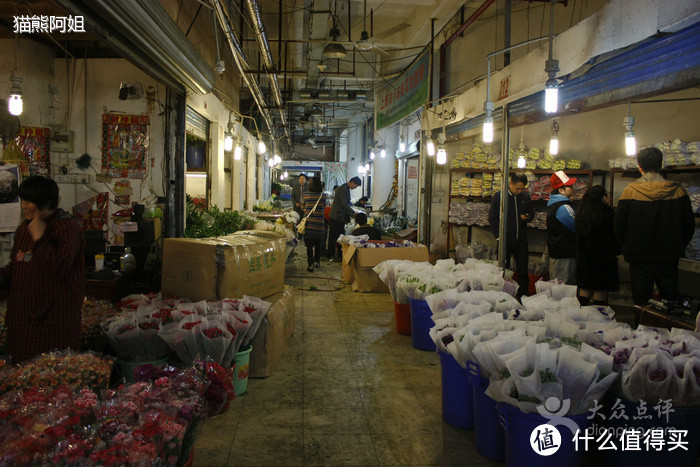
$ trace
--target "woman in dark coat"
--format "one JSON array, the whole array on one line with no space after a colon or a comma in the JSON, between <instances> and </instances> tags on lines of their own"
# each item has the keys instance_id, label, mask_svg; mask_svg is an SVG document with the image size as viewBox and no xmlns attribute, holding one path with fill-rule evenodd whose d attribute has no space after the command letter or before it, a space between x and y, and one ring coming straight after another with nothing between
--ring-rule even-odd
<instances>
[{"instance_id":1,"label":"woman in dark coat","mask_svg":"<svg viewBox=\"0 0 700 467\"><path fill-rule=\"evenodd\" d=\"M577 284L579 288L579 300L581 305L594 304L606 304L608 292L619 289L618 264L617 256L622 252L613 231L614 211L607 203L608 195L604 187L597 185L590 188L583 197L582 203L576 215L575 220L577 239L577 255L576 272Z\"/></svg>"},{"instance_id":2,"label":"woman in dark coat","mask_svg":"<svg viewBox=\"0 0 700 467\"><path fill-rule=\"evenodd\" d=\"M85 294L84 285L84 240L78 224L68 213L57 208L59 195L58 186L53 180L39 176L31 176L19 186L19 195L25 219L16 230L10 263L0 270L0 283L5 288L10 288L6 319L9 349L13 362L22 362L44 352L69 348L78 351L80 346L81 309Z\"/></svg>"},{"instance_id":3,"label":"woman in dark coat","mask_svg":"<svg viewBox=\"0 0 700 467\"><path fill-rule=\"evenodd\" d=\"M325 227L324 212L326 205L326 197L322 190L322 186L320 180L316 177L310 179L308 190L304 192L303 203L304 215L308 217L306 223L306 227L304 239L307 249L308 272L313 272L314 267L320 267L321 243Z\"/></svg>"}]
</instances>

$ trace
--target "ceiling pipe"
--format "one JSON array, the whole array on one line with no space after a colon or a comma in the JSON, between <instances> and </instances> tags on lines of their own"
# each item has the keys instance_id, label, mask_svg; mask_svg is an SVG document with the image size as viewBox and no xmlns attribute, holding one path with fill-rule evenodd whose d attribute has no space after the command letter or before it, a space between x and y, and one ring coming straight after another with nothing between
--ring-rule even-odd
<instances>
[{"instance_id":1,"label":"ceiling pipe","mask_svg":"<svg viewBox=\"0 0 700 467\"><path fill-rule=\"evenodd\" d=\"M257 0L246 0L246 5L251 21L252 26L261 54L264 65L270 71L275 69L273 62L269 43L265 29L259 4ZM268 78L273 97L277 106L285 134L289 138L286 118L284 113L283 102L277 76L276 74L270 74Z\"/></svg>"},{"instance_id":2,"label":"ceiling pipe","mask_svg":"<svg viewBox=\"0 0 700 467\"><path fill-rule=\"evenodd\" d=\"M261 91L254 77L248 75L246 71L249 67L239 43L231 27L230 19L220 0L214 0L213 4L216 16L219 23L225 34L228 43L233 55L234 60L243 80L250 90L264 120L270 132L274 135L274 130L267 106Z\"/></svg>"},{"instance_id":3,"label":"ceiling pipe","mask_svg":"<svg viewBox=\"0 0 700 467\"><path fill-rule=\"evenodd\" d=\"M441 45L440 50L439 82L439 97L442 98L446 92L446 52L448 47L453 42L474 22L487 10L489 6L495 2L495 0L487 0Z\"/></svg>"}]
</instances>

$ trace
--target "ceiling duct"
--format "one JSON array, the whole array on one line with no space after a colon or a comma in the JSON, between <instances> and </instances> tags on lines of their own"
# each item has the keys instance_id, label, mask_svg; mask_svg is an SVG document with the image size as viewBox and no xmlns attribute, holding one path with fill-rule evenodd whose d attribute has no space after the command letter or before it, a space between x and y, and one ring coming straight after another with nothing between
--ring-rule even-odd
<instances>
[{"instance_id":1,"label":"ceiling duct","mask_svg":"<svg viewBox=\"0 0 700 467\"><path fill-rule=\"evenodd\" d=\"M249 67L239 43L232 29L230 19L220 0L214 0L213 5L217 19L224 32L235 61L243 80L250 90L254 99L267 126L274 137L274 128L262 92L253 76L246 73Z\"/></svg>"},{"instance_id":2,"label":"ceiling duct","mask_svg":"<svg viewBox=\"0 0 700 467\"><path fill-rule=\"evenodd\" d=\"M56 3L74 15L83 15L86 19L86 25L109 44L115 47L140 66L145 60L145 69L159 76L164 72L193 92L200 94L205 94L212 91L216 76L214 71L189 41L177 25L158 2L136 2L128 0L56 0Z\"/></svg>"},{"instance_id":3,"label":"ceiling duct","mask_svg":"<svg viewBox=\"0 0 700 467\"><path fill-rule=\"evenodd\" d=\"M351 103L357 101L366 101L368 96L366 91L362 90L323 90L317 91L303 90L294 93L292 97L288 101L288 103L297 104L309 104L332 103Z\"/></svg>"},{"instance_id":4,"label":"ceiling duct","mask_svg":"<svg viewBox=\"0 0 700 467\"><path fill-rule=\"evenodd\" d=\"M247 8L251 19L252 27L256 37L263 61L264 65L268 71L274 71L275 68L273 63L272 56L259 5L257 0L246 0ZM276 73L270 73L268 78L275 103L278 108L280 119L286 136L289 137L286 118L280 89Z\"/></svg>"}]
</instances>

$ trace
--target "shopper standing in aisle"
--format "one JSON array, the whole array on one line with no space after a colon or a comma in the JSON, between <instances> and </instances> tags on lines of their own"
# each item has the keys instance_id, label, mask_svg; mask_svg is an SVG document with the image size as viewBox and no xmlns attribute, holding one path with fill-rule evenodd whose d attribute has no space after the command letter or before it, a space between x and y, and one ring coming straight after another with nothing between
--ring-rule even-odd
<instances>
[{"instance_id":1,"label":"shopper standing in aisle","mask_svg":"<svg viewBox=\"0 0 700 467\"><path fill-rule=\"evenodd\" d=\"M39 354L57 349L70 348L77 351L80 347L81 321L81 307L85 297L84 240L78 224L69 214L58 208L59 190L55 181L41 176L33 176L26 179L19 187L19 195L25 219L16 230L10 263L0 270L0 281L3 288L10 288L6 319L9 349L14 364L25 361Z\"/></svg>"},{"instance_id":2,"label":"shopper standing in aisle","mask_svg":"<svg viewBox=\"0 0 700 467\"><path fill-rule=\"evenodd\" d=\"M330 213L330 228L328 242L327 253L330 260L340 261L342 248L337 243L338 237L344 233L345 224L349 222L353 214L353 210L351 204L350 190L354 189L361 186L361 179L356 176L351 178L348 182L338 187L335 191Z\"/></svg>"},{"instance_id":3,"label":"shopper standing in aisle","mask_svg":"<svg viewBox=\"0 0 700 467\"><path fill-rule=\"evenodd\" d=\"M292 196L293 208L302 218L304 210L303 206L305 191L305 186L307 179L306 175L302 172L298 177L298 185L295 185L292 190Z\"/></svg>"},{"instance_id":4,"label":"shopper standing in aisle","mask_svg":"<svg viewBox=\"0 0 700 467\"><path fill-rule=\"evenodd\" d=\"M630 265L631 286L634 304L644 306L653 295L654 283L658 288L661 299L673 300L677 299L678 280L678 260L685 256L685 250L694 233L695 221L689 197L686 191L681 184L666 180L660 175L663 159L663 155L659 149L653 147L643 149L637 153L637 163L642 176L624 189L619 201L614 222L615 233L621 245L624 258Z\"/></svg>"},{"instance_id":5,"label":"shopper standing in aisle","mask_svg":"<svg viewBox=\"0 0 700 467\"><path fill-rule=\"evenodd\" d=\"M351 234L355 236L364 235L368 235L369 240L374 240L378 241L381 240L381 232L376 228L368 224L367 214L361 212L356 214L355 215L355 220L358 227Z\"/></svg>"},{"instance_id":6,"label":"shopper standing in aisle","mask_svg":"<svg viewBox=\"0 0 700 467\"><path fill-rule=\"evenodd\" d=\"M577 240L576 271L576 281L579 288L579 301L583 307L588 304L599 305L607 304L608 293L619 289L618 263L617 256L621 251L614 232L613 225L615 213L608 203L608 194L603 186L597 185L588 189L576 214L575 225Z\"/></svg>"},{"instance_id":7,"label":"shopper standing in aisle","mask_svg":"<svg viewBox=\"0 0 700 467\"><path fill-rule=\"evenodd\" d=\"M527 223L533 219L534 215L530 193L524 189L528 183L526 175L521 173L511 173L509 181L506 232L506 243L505 256L509 264L512 256L515 260L519 288L516 298L520 299L523 295L527 295L529 287L529 276L528 265L529 261L528 230ZM489 212L489 224L491 231L495 237L499 239L501 191L493 196Z\"/></svg>"},{"instance_id":8,"label":"shopper standing in aisle","mask_svg":"<svg viewBox=\"0 0 700 467\"><path fill-rule=\"evenodd\" d=\"M307 272L313 272L315 267L320 267L321 245L324 229L324 211L326 203L326 198L323 192L320 180L315 176L310 182L307 190L303 199L304 215L308 216L306 222L306 230L304 235L304 239L307 249Z\"/></svg>"},{"instance_id":9,"label":"shopper standing in aisle","mask_svg":"<svg viewBox=\"0 0 700 467\"><path fill-rule=\"evenodd\" d=\"M577 179L568 177L564 171L557 171L550 177L552 194L549 201L546 220L547 230L547 244L549 256L549 279L559 279L568 284L575 284L576 256L577 243L575 225L575 213L571 203L574 192L573 186Z\"/></svg>"}]
</instances>

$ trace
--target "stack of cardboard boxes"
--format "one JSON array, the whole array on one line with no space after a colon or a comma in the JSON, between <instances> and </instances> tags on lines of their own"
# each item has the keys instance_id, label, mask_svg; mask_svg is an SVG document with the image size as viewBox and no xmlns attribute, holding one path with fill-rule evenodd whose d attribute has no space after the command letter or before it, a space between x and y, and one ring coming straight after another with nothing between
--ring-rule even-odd
<instances>
[{"instance_id":1,"label":"stack of cardboard boxes","mask_svg":"<svg viewBox=\"0 0 700 467\"><path fill-rule=\"evenodd\" d=\"M198 239L176 238L166 239L164 243L162 274L162 292L197 300L220 300L224 298L239 298L245 295L259 297L273 304L252 341L253 350L251 354L249 375L253 377L263 377L268 375L281 356L294 330L295 322L294 298L290 287L284 286L285 266L285 238L279 234L267 231L241 231L225 237Z\"/></svg>"}]
</instances>

